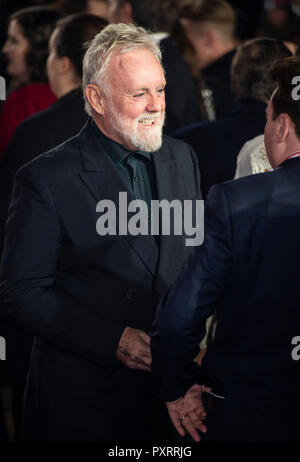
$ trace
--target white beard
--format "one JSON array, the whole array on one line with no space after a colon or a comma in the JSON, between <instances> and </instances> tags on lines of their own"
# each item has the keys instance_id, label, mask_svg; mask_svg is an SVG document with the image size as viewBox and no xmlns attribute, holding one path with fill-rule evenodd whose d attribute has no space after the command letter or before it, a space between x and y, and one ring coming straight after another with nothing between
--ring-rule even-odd
<instances>
[{"instance_id":1,"label":"white beard","mask_svg":"<svg viewBox=\"0 0 300 462\"><path fill-rule=\"evenodd\" d=\"M128 145L134 146L138 150L149 152L157 151L162 146L162 130L165 119L165 113L158 112L154 113L147 113L141 114L138 118L133 121L133 128L129 129L127 126L126 120L118 114L113 105L111 105L111 122L115 130L119 133L121 137L125 139ZM141 133L141 127L139 127L140 121L142 119L157 119L155 125L151 128L144 130L144 133Z\"/></svg>"}]
</instances>

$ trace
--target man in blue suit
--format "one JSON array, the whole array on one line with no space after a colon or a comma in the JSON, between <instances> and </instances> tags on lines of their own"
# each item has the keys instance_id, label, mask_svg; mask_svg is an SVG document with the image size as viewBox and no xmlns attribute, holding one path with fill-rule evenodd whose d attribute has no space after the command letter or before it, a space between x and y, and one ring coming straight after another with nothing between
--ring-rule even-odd
<instances>
[{"instance_id":1,"label":"man in blue suit","mask_svg":"<svg viewBox=\"0 0 300 462\"><path fill-rule=\"evenodd\" d=\"M205 216L205 237L203 246L196 248L169 294L164 307L157 316L157 327L152 339L152 369L160 381L162 395L167 404L170 416L179 433L183 435L186 430L199 442L198 429L208 432L202 438L211 441L299 441L300 415L299 389L300 385L300 371L297 350L300 328L300 265L300 193L300 83L300 57L290 57L279 61L273 68L271 75L276 87L266 111L265 141L267 153L274 170L214 186L207 197ZM200 368L201 376L195 370L193 359L197 353L199 343L205 334L205 321L215 310L218 321L214 342L208 350ZM203 422L202 400L206 406L207 420ZM211 387L209 392L203 392L201 384Z\"/></svg>"},{"instance_id":2,"label":"man in blue suit","mask_svg":"<svg viewBox=\"0 0 300 462\"><path fill-rule=\"evenodd\" d=\"M1 311L36 334L25 395L23 438L32 441L152 441L156 438L167 440L169 419L164 420L165 407L159 404L152 382L149 332L159 299L176 278L190 248L185 246L185 234L174 233L171 220L169 235L160 236L142 232L124 232L124 216L131 216L126 204L122 206L120 193L127 195L129 205L138 200L147 206L154 200L178 201L201 199L199 173L196 156L185 143L162 136L165 108L165 80L159 48L145 30L132 25L108 25L92 40L84 58L83 84L87 111L92 116L79 134L21 168L17 173L7 226L1 270ZM144 207L138 220L152 224L152 212L148 218ZM114 207L118 208L120 219L113 215ZM57 59L52 64L57 73Z\"/></svg>"}]
</instances>

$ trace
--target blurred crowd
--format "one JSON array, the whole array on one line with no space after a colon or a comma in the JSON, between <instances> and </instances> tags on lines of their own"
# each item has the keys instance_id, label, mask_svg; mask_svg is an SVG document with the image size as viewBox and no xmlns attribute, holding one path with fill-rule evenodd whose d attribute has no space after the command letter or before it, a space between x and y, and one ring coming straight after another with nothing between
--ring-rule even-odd
<instances>
[{"instance_id":1,"label":"blurred crowd","mask_svg":"<svg viewBox=\"0 0 300 462\"><path fill-rule=\"evenodd\" d=\"M274 88L268 76L270 69L277 60L297 53L300 40L300 0L126 0L0 0L0 74L6 81L5 95L1 94L0 109L0 253L3 246L6 220L15 174L20 167L37 156L77 134L88 119L81 90L82 80L82 62L87 43L110 22L134 23L148 29L160 45L167 83L166 92L166 114L165 133L186 141L193 147L199 159L202 187L204 198L212 185L240 176L270 170L270 166L266 158L262 134L265 126L265 108ZM7 361L0 361L0 440L15 441L19 439L23 395L33 337L14 326L7 326L3 321L0 325L0 336L7 338Z\"/></svg>"}]
</instances>

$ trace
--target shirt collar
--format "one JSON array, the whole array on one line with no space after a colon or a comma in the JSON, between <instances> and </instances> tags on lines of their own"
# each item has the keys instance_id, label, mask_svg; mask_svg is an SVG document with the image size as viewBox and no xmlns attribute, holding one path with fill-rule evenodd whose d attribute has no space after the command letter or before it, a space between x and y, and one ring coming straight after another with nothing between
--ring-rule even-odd
<instances>
[{"instance_id":1,"label":"shirt collar","mask_svg":"<svg viewBox=\"0 0 300 462\"><path fill-rule=\"evenodd\" d=\"M114 164L122 163L128 156L134 152L145 157L149 160L151 160L151 156L150 152L142 151L143 150L131 151L120 144L103 134L96 124L92 118L91 124L93 131L97 139L103 147L106 152L109 156Z\"/></svg>"}]
</instances>

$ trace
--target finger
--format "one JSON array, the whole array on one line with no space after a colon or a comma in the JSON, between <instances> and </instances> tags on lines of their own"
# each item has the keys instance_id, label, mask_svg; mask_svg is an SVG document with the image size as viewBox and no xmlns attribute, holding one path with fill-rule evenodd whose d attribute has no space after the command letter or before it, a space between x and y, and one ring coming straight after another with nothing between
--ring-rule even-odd
<instances>
[{"instance_id":1,"label":"finger","mask_svg":"<svg viewBox=\"0 0 300 462\"><path fill-rule=\"evenodd\" d=\"M186 433L184 428L181 423L180 419L177 413L175 413L171 412L168 408L170 418L172 422L173 425L179 434L180 436L184 437Z\"/></svg>"},{"instance_id":2,"label":"finger","mask_svg":"<svg viewBox=\"0 0 300 462\"><path fill-rule=\"evenodd\" d=\"M148 372L151 372L151 367L148 366L143 363L135 363L135 366L132 368L135 369L140 370Z\"/></svg>"},{"instance_id":3,"label":"finger","mask_svg":"<svg viewBox=\"0 0 300 462\"><path fill-rule=\"evenodd\" d=\"M150 344L151 340L151 338L145 331L141 330L139 330L138 333L139 336L145 343Z\"/></svg>"},{"instance_id":4,"label":"finger","mask_svg":"<svg viewBox=\"0 0 300 462\"><path fill-rule=\"evenodd\" d=\"M142 348L144 349L140 352L139 357L144 357L149 359L153 358L152 357L150 348L146 347L148 348Z\"/></svg>"},{"instance_id":5,"label":"finger","mask_svg":"<svg viewBox=\"0 0 300 462\"><path fill-rule=\"evenodd\" d=\"M183 420L182 419L182 424L187 432L189 433L195 442L199 442L201 439L197 431L197 430L191 421L189 416L185 416L187 417Z\"/></svg>"},{"instance_id":6,"label":"finger","mask_svg":"<svg viewBox=\"0 0 300 462\"><path fill-rule=\"evenodd\" d=\"M207 428L205 424L203 423L203 419L198 416L196 412L191 412L189 415L191 422L194 426L197 429L204 433L208 432L207 431Z\"/></svg>"},{"instance_id":7,"label":"finger","mask_svg":"<svg viewBox=\"0 0 300 462\"><path fill-rule=\"evenodd\" d=\"M211 388L207 387L203 385L202 386L202 394L203 392L210 393L211 392Z\"/></svg>"},{"instance_id":8,"label":"finger","mask_svg":"<svg viewBox=\"0 0 300 462\"><path fill-rule=\"evenodd\" d=\"M133 358L126 358L126 366L132 369L142 370L145 371L150 372L151 370L150 366L141 361L137 361L132 359Z\"/></svg>"},{"instance_id":9,"label":"finger","mask_svg":"<svg viewBox=\"0 0 300 462\"><path fill-rule=\"evenodd\" d=\"M131 356L148 363L151 363L152 357L150 348L144 344L141 344L131 352Z\"/></svg>"},{"instance_id":10,"label":"finger","mask_svg":"<svg viewBox=\"0 0 300 462\"><path fill-rule=\"evenodd\" d=\"M126 351L122 351L120 348L118 358L125 366L131 369L137 369L149 372L151 371L151 367L147 364L146 364L142 361L138 361L130 356Z\"/></svg>"},{"instance_id":11,"label":"finger","mask_svg":"<svg viewBox=\"0 0 300 462\"><path fill-rule=\"evenodd\" d=\"M195 384L190 388L190 392L191 391L198 393L201 393L202 389L202 385L200 385L196 383L197 384Z\"/></svg>"},{"instance_id":12,"label":"finger","mask_svg":"<svg viewBox=\"0 0 300 462\"><path fill-rule=\"evenodd\" d=\"M194 411L201 419L205 419L207 415L207 413L203 406L201 407L200 407L196 409L194 409Z\"/></svg>"}]
</instances>

